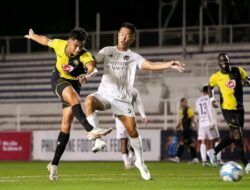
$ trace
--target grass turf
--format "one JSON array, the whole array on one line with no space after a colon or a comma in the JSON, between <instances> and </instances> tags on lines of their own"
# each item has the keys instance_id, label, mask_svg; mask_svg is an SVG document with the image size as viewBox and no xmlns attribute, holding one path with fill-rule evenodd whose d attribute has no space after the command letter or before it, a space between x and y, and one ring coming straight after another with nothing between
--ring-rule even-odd
<instances>
[{"instance_id":1,"label":"grass turf","mask_svg":"<svg viewBox=\"0 0 250 190\"><path fill-rule=\"evenodd\" d=\"M161 162L147 162L148 167L154 180L145 181L141 178L138 169L133 169L127 171L123 169L123 164L119 162L61 162L58 172L59 172L59 180L55 182L48 180L47 162L1 162L0 164L0 190L72 190L137 190L141 189L146 190L196 190L229 190L238 189L236 190L250 189L250 175L244 174L243 178L238 182L224 182L219 177L219 168L202 167L201 164L192 165L185 163L175 164L177 163Z\"/></svg>"}]
</instances>

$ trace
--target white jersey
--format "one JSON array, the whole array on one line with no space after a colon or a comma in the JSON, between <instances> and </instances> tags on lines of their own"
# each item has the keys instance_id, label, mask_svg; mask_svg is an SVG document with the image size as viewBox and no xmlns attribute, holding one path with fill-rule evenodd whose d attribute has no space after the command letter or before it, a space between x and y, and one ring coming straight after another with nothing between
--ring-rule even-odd
<instances>
[{"instance_id":1,"label":"white jersey","mask_svg":"<svg viewBox=\"0 0 250 190\"><path fill-rule=\"evenodd\" d=\"M214 117L213 111L212 104L208 95L204 95L200 97L196 100L196 110L198 113L199 122L199 126L202 127L211 126L216 124L215 115Z\"/></svg>"},{"instance_id":2,"label":"white jersey","mask_svg":"<svg viewBox=\"0 0 250 190\"><path fill-rule=\"evenodd\" d=\"M130 102L132 101L132 91L134 84L135 77L137 66L140 70L142 63L146 60L142 56L129 50L125 51L119 51L116 46L110 46L102 49L98 52L95 58L97 62L103 62L104 66L104 72L97 92L107 97L112 98L123 101Z\"/></svg>"}]
</instances>

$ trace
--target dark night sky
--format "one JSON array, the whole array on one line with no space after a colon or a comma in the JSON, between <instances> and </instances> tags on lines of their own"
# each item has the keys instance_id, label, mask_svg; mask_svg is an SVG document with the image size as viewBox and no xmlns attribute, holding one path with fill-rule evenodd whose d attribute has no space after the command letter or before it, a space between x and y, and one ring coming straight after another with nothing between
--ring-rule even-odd
<instances>
[{"instance_id":1,"label":"dark night sky","mask_svg":"<svg viewBox=\"0 0 250 190\"><path fill-rule=\"evenodd\" d=\"M42 33L46 34L51 33L67 33L75 26L75 0L2 0L0 4L0 36L13 35L24 35L31 26L37 33ZM95 30L95 22L96 12L101 12L101 30L117 30L122 22L126 21L134 23L138 29L151 28L158 28L158 0L80 0L80 26L90 32ZM222 0L225 2L223 7L225 23L250 23L250 8L250 0ZM187 25L198 25L199 5L200 0L187 0ZM208 7L212 20L206 15L204 15L204 23L208 25L213 23L216 24L218 19L217 10L218 6L213 4ZM182 3L179 3L176 9L173 17L170 23L170 27L181 26L182 20L181 12L182 8ZM168 13L170 9L166 8L163 10L165 15Z\"/></svg>"}]
</instances>

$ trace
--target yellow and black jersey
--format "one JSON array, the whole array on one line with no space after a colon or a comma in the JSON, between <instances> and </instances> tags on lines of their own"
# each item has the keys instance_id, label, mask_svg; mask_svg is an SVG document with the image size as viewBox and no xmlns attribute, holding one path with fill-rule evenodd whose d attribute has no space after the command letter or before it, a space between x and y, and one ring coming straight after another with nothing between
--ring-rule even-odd
<instances>
[{"instance_id":1,"label":"yellow and black jersey","mask_svg":"<svg viewBox=\"0 0 250 190\"><path fill-rule=\"evenodd\" d=\"M191 129L192 121L193 117L194 119L194 114L193 110L189 107L185 108L184 109L182 108L179 113L179 123L181 124L180 128L184 129L182 130L187 130Z\"/></svg>"},{"instance_id":2,"label":"yellow and black jersey","mask_svg":"<svg viewBox=\"0 0 250 190\"><path fill-rule=\"evenodd\" d=\"M61 77L72 80L77 80L77 78L75 77L79 76L79 75L87 72L86 64L94 60L90 52L88 52L85 48L78 56L72 57L68 57L65 52L66 44L67 46L67 42L66 40L56 39L52 39L54 40L50 40L48 44L49 47L54 49L56 56L56 68L60 74L60 78ZM66 72L63 68L68 65L72 66L75 68L74 71L70 72Z\"/></svg>"},{"instance_id":3,"label":"yellow and black jersey","mask_svg":"<svg viewBox=\"0 0 250 190\"><path fill-rule=\"evenodd\" d=\"M247 75L246 71L243 68L239 67L232 67L229 73L225 74L220 71L214 74L210 77L210 81L209 83L211 87L215 87L218 86L220 93L220 100L222 109L230 110L234 110L243 109L243 95L242 80L246 79Z\"/></svg>"}]
</instances>

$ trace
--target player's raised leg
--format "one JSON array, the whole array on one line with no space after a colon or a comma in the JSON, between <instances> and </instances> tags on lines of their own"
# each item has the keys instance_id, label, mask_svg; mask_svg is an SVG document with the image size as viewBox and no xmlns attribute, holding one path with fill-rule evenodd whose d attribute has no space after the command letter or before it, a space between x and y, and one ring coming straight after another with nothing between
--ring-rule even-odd
<instances>
[{"instance_id":1,"label":"player's raised leg","mask_svg":"<svg viewBox=\"0 0 250 190\"><path fill-rule=\"evenodd\" d=\"M106 102L103 97L103 102L102 102L100 97L101 101L93 95L88 95L90 96L87 96L84 102L85 110L88 122L94 127L94 131L100 129L99 126L99 120L97 115L96 110L103 111L105 110L105 107L104 102ZM93 152L95 153L102 150L106 147L106 142L105 142L100 138L102 137L99 137L94 140L92 151ZM113 130L110 128L106 130L106 134L110 133ZM91 136L91 133L90 134Z\"/></svg>"}]
</instances>

